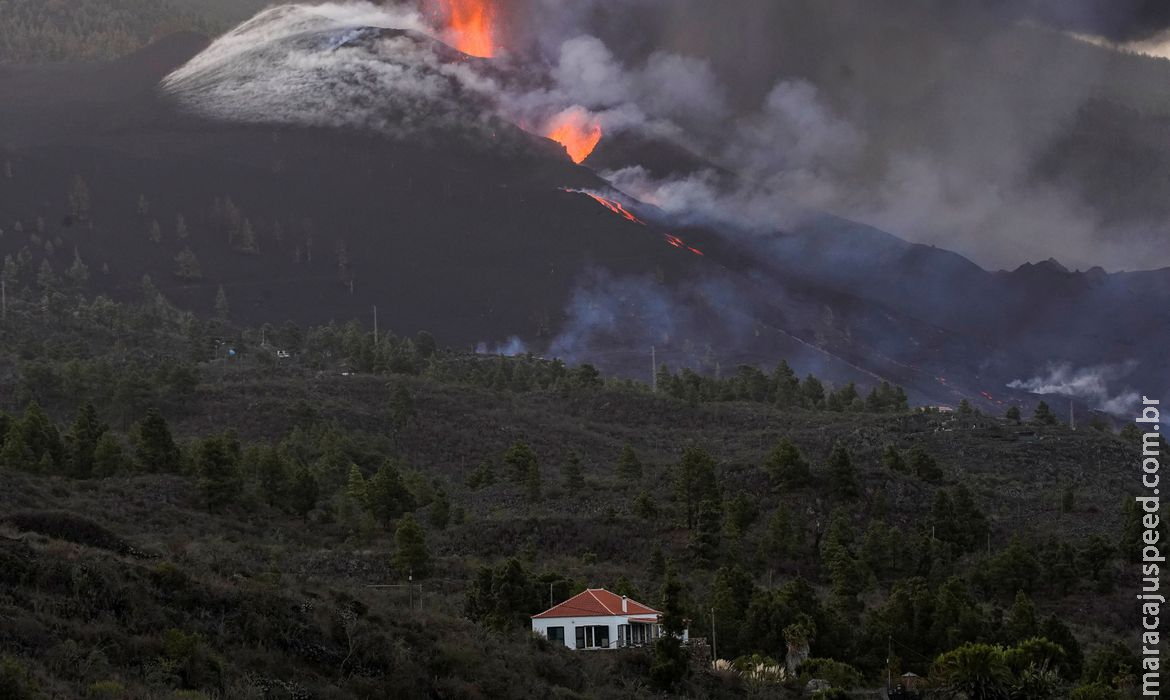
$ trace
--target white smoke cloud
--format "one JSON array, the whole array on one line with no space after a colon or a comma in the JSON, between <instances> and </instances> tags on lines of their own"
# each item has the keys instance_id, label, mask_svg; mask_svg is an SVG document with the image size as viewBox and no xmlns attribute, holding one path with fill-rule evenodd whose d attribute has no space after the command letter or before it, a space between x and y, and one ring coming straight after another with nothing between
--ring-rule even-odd
<instances>
[{"instance_id":1,"label":"white smoke cloud","mask_svg":"<svg viewBox=\"0 0 1170 700\"><path fill-rule=\"evenodd\" d=\"M1065 363L1049 366L1044 374L1025 380L1015 380L1007 385L1012 388L1039 395L1056 395L1084 400L1093 407L1115 415L1131 415L1141 396L1137 392L1126 389L1116 393L1110 386L1124 379L1137 368L1137 363L1127 363L1080 368Z\"/></svg>"},{"instance_id":2,"label":"white smoke cloud","mask_svg":"<svg viewBox=\"0 0 1170 700\"><path fill-rule=\"evenodd\" d=\"M486 342L481 342L477 344L475 352L480 355L491 355L509 357L515 357L527 354L529 350L528 346L522 339L517 336L511 336L503 343L499 343L492 345Z\"/></svg>"}]
</instances>

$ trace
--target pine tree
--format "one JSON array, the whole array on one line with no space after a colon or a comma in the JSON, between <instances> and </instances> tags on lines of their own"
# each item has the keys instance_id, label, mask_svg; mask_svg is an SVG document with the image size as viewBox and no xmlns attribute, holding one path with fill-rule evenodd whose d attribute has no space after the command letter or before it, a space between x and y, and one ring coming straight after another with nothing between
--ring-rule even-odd
<instances>
[{"instance_id":1,"label":"pine tree","mask_svg":"<svg viewBox=\"0 0 1170 700\"><path fill-rule=\"evenodd\" d=\"M766 549L768 560L777 561L789 556L792 552L793 527L791 514L787 506L780 504L774 511L768 523L763 545Z\"/></svg>"},{"instance_id":2,"label":"pine tree","mask_svg":"<svg viewBox=\"0 0 1170 700\"><path fill-rule=\"evenodd\" d=\"M240 228L239 235L239 246L241 251L250 254L255 254L259 253L259 245L257 236L250 219L245 218Z\"/></svg>"},{"instance_id":3,"label":"pine tree","mask_svg":"<svg viewBox=\"0 0 1170 700\"><path fill-rule=\"evenodd\" d=\"M347 480L342 497L341 518L352 526L356 524L368 506L368 493L366 480L359 467L355 464L351 464L348 471Z\"/></svg>"},{"instance_id":4,"label":"pine tree","mask_svg":"<svg viewBox=\"0 0 1170 700\"><path fill-rule=\"evenodd\" d=\"M618 460L617 469L617 473L619 477L627 481L637 481L641 479L643 474L643 466L636 452L628 442L623 448Z\"/></svg>"},{"instance_id":5,"label":"pine tree","mask_svg":"<svg viewBox=\"0 0 1170 700\"><path fill-rule=\"evenodd\" d=\"M663 691L669 691L690 673L688 653L682 642L682 635L686 626L682 604L682 587L673 573L669 573L663 587L661 609L661 622L663 634L655 643L653 661L650 671L650 677L655 686Z\"/></svg>"},{"instance_id":6,"label":"pine tree","mask_svg":"<svg viewBox=\"0 0 1170 700\"><path fill-rule=\"evenodd\" d=\"M394 554L394 565L403 573L409 572L418 578L426 575L428 568L430 556L427 548L425 534L412 514L408 513L400 519L395 535L396 550Z\"/></svg>"},{"instance_id":7,"label":"pine tree","mask_svg":"<svg viewBox=\"0 0 1170 700\"><path fill-rule=\"evenodd\" d=\"M1041 400L1036 407L1032 418L1038 423L1042 425L1055 425L1057 421L1056 417L1052 412L1047 403Z\"/></svg>"},{"instance_id":8,"label":"pine tree","mask_svg":"<svg viewBox=\"0 0 1170 700\"><path fill-rule=\"evenodd\" d=\"M659 580L664 576L667 570L667 563L661 547L655 547L651 554L647 572L648 576L653 580Z\"/></svg>"},{"instance_id":9,"label":"pine tree","mask_svg":"<svg viewBox=\"0 0 1170 700\"><path fill-rule=\"evenodd\" d=\"M69 283L71 289L75 291L80 291L89 279L89 269L82 260L78 251L75 247L73 261L70 267L66 271L65 275Z\"/></svg>"},{"instance_id":10,"label":"pine tree","mask_svg":"<svg viewBox=\"0 0 1170 700\"><path fill-rule=\"evenodd\" d=\"M199 488L209 511L216 512L235 499L240 490L241 484L239 469L239 446L233 437L225 435L204 439L199 447L196 460L196 469L199 479Z\"/></svg>"},{"instance_id":11,"label":"pine tree","mask_svg":"<svg viewBox=\"0 0 1170 700\"><path fill-rule=\"evenodd\" d=\"M224 287L220 285L217 290L214 306L215 316L219 321L227 321L230 317L230 308Z\"/></svg>"},{"instance_id":12,"label":"pine tree","mask_svg":"<svg viewBox=\"0 0 1170 700\"><path fill-rule=\"evenodd\" d=\"M202 270L198 259L194 252L188 247L183 247L185 248L176 255L175 260L177 267L175 275L181 279L189 281L194 281L202 278Z\"/></svg>"},{"instance_id":13,"label":"pine tree","mask_svg":"<svg viewBox=\"0 0 1170 700\"><path fill-rule=\"evenodd\" d=\"M52 294L60 291L61 285L60 280L54 271L50 261L46 258L41 263L36 280L38 289L45 294Z\"/></svg>"},{"instance_id":14,"label":"pine tree","mask_svg":"<svg viewBox=\"0 0 1170 700\"><path fill-rule=\"evenodd\" d=\"M1012 606L1008 611L1004 621L1004 642L1014 645L1037 636L1039 632L1039 620L1035 606L1025 593L1018 591Z\"/></svg>"},{"instance_id":15,"label":"pine tree","mask_svg":"<svg viewBox=\"0 0 1170 700\"><path fill-rule=\"evenodd\" d=\"M429 522L435 529L440 531L445 530L449 523L451 518L451 507L446 490L440 487L436 491L434 499L431 504L429 515Z\"/></svg>"},{"instance_id":16,"label":"pine tree","mask_svg":"<svg viewBox=\"0 0 1170 700\"><path fill-rule=\"evenodd\" d=\"M70 477L83 479L91 477L95 470L95 453L99 440L109 429L99 421L95 407L87 403L79 411L66 437Z\"/></svg>"},{"instance_id":17,"label":"pine tree","mask_svg":"<svg viewBox=\"0 0 1170 700\"><path fill-rule=\"evenodd\" d=\"M788 438L784 438L769 455L765 463L765 467L772 479L777 483L792 487L799 487L808 483L811 479L811 471L809 465L793 442Z\"/></svg>"},{"instance_id":18,"label":"pine tree","mask_svg":"<svg viewBox=\"0 0 1170 700\"><path fill-rule=\"evenodd\" d=\"M733 537L740 538L748 531L758 516L758 511L756 505L745 492L741 491L726 503L726 516L728 533Z\"/></svg>"},{"instance_id":19,"label":"pine tree","mask_svg":"<svg viewBox=\"0 0 1170 700\"><path fill-rule=\"evenodd\" d=\"M45 413L38 403L34 401L28 405L23 416L14 427L19 431L21 439L31 454L34 466L47 466L46 472L55 472L66 463L64 445L57 428Z\"/></svg>"},{"instance_id":20,"label":"pine tree","mask_svg":"<svg viewBox=\"0 0 1170 700\"><path fill-rule=\"evenodd\" d=\"M108 431L101 434L96 444L93 455L93 476L100 477L108 477L122 472L126 467L126 461L122 446L114 435Z\"/></svg>"},{"instance_id":21,"label":"pine tree","mask_svg":"<svg viewBox=\"0 0 1170 700\"><path fill-rule=\"evenodd\" d=\"M157 244L162 242L162 230L158 220L152 220L148 228L148 237L151 242Z\"/></svg>"},{"instance_id":22,"label":"pine tree","mask_svg":"<svg viewBox=\"0 0 1170 700\"><path fill-rule=\"evenodd\" d=\"M7 433L3 445L0 449L0 466L13 471L35 471L38 461L31 449L26 443L23 435L18 424L14 423Z\"/></svg>"},{"instance_id":23,"label":"pine tree","mask_svg":"<svg viewBox=\"0 0 1170 700\"><path fill-rule=\"evenodd\" d=\"M188 236L188 229L185 218L182 214L176 216L175 233L176 239L183 242Z\"/></svg>"},{"instance_id":24,"label":"pine tree","mask_svg":"<svg viewBox=\"0 0 1170 700\"><path fill-rule=\"evenodd\" d=\"M274 506L286 503L289 493L290 484L288 465L278 449L269 446L264 449L256 467L258 480L260 489L265 499L269 504Z\"/></svg>"},{"instance_id":25,"label":"pine tree","mask_svg":"<svg viewBox=\"0 0 1170 700\"><path fill-rule=\"evenodd\" d=\"M318 481L311 471L306 467L301 467L294 475L290 488L289 500L292 511L304 518L316 507L320 493Z\"/></svg>"},{"instance_id":26,"label":"pine tree","mask_svg":"<svg viewBox=\"0 0 1170 700\"><path fill-rule=\"evenodd\" d=\"M824 385L814 375L809 374L801 384L801 391L802 403L806 408L817 409L824 407L825 395Z\"/></svg>"},{"instance_id":27,"label":"pine tree","mask_svg":"<svg viewBox=\"0 0 1170 700\"><path fill-rule=\"evenodd\" d=\"M702 504L706 501L718 502L720 498L717 478L715 474L715 459L702 448L690 447L685 450L677 470L676 481L676 489L683 502L687 529L694 531L696 524L696 517Z\"/></svg>"},{"instance_id":28,"label":"pine tree","mask_svg":"<svg viewBox=\"0 0 1170 700\"><path fill-rule=\"evenodd\" d=\"M635 499L632 508L632 512L635 516L645 520L652 520L657 517L658 511L657 506L652 496L647 491L642 491Z\"/></svg>"},{"instance_id":29,"label":"pine tree","mask_svg":"<svg viewBox=\"0 0 1170 700\"><path fill-rule=\"evenodd\" d=\"M827 466L833 494L838 497L848 499L856 498L859 494L856 471L849 451L843 446L837 444L831 452Z\"/></svg>"},{"instance_id":30,"label":"pine tree","mask_svg":"<svg viewBox=\"0 0 1170 700\"><path fill-rule=\"evenodd\" d=\"M800 402L800 380L785 360L781 360L773 372L771 380L773 396L777 405L782 408L789 408L797 406Z\"/></svg>"},{"instance_id":31,"label":"pine tree","mask_svg":"<svg viewBox=\"0 0 1170 700\"><path fill-rule=\"evenodd\" d=\"M137 437L136 461L139 469L146 472L178 473L181 467L180 452L172 436L168 423L157 409L151 408L137 427L136 433Z\"/></svg>"},{"instance_id":32,"label":"pine tree","mask_svg":"<svg viewBox=\"0 0 1170 700\"><path fill-rule=\"evenodd\" d=\"M564 465L562 468L562 476L566 489L573 490L580 488L584 482L580 455L574 450L569 450L566 456Z\"/></svg>"},{"instance_id":33,"label":"pine tree","mask_svg":"<svg viewBox=\"0 0 1170 700\"><path fill-rule=\"evenodd\" d=\"M388 402L387 410L390 423L395 429L400 431L405 428L416 414L413 397L404 383L399 382L395 384Z\"/></svg>"},{"instance_id":34,"label":"pine tree","mask_svg":"<svg viewBox=\"0 0 1170 700\"><path fill-rule=\"evenodd\" d=\"M909 456L908 465L911 472L921 479L931 482L935 482L941 480L944 475L942 470L938 465L936 460L920 445L915 445L911 450Z\"/></svg>"},{"instance_id":35,"label":"pine tree","mask_svg":"<svg viewBox=\"0 0 1170 700\"><path fill-rule=\"evenodd\" d=\"M526 442L518 441L504 454L504 461L511 469L514 481L521 482L530 476L534 466L539 470L537 458L535 454Z\"/></svg>"},{"instance_id":36,"label":"pine tree","mask_svg":"<svg viewBox=\"0 0 1170 700\"><path fill-rule=\"evenodd\" d=\"M721 541L722 523L722 513L718 502L708 499L701 503L697 514L695 526L689 546L691 554L698 566L706 568L711 567L717 560Z\"/></svg>"},{"instance_id":37,"label":"pine tree","mask_svg":"<svg viewBox=\"0 0 1170 700\"><path fill-rule=\"evenodd\" d=\"M90 215L90 191L88 185L79 175L74 177L71 183L68 196L68 201L69 213L76 221L87 221Z\"/></svg>"},{"instance_id":38,"label":"pine tree","mask_svg":"<svg viewBox=\"0 0 1170 700\"><path fill-rule=\"evenodd\" d=\"M905 472L907 467L901 453L892 445L888 446L883 454L882 461L884 467L891 472Z\"/></svg>"},{"instance_id":39,"label":"pine tree","mask_svg":"<svg viewBox=\"0 0 1170 700\"><path fill-rule=\"evenodd\" d=\"M495 484L495 475L491 460L484 460L479 466L468 475L467 480L468 487L475 490Z\"/></svg>"},{"instance_id":40,"label":"pine tree","mask_svg":"<svg viewBox=\"0 0 1170 700\"><path fill-rule=\"evenodd\" d=\"M392 460L386 460L368 483L367 492L369 508L377 521L387 528L403 514L415 508L415 498L402 479L399 469Z\"/></svg>"}]
</instances>

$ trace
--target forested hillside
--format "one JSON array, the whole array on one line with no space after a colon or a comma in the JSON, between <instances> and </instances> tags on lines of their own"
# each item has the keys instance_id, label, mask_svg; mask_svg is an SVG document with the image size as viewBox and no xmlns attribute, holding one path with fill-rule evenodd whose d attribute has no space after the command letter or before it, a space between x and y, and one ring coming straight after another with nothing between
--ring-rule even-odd
<instances>
[{"instance_id":1,"label":"forested hillside","mask_svg":"<svg viewBox=\"0 0 1170 700\"><path fill-rule=\"evenodd\" d=\"M351 324L302 329L292 324L246 329L234 326L226 298L212 320L181 312L146 281L140 301L125 304L59 291L37 303L11 302L0 328L0 522L0 610L4 697L232 697L504 696L595 697L657 690L680 696L784 696L818 677L842 691L877 687L889 672L915 671L941 689L963 687L979 663L991 663L999 686L1036 697L1118 698L1132 685L1137 663L1125 644L1136 520L1123 509L1133 435L1115 435L1103 424L1073 432L1044 409L1034 417L986 417L963 405L955 415L911 408L895 386L833 386L793 374L782 361L770 375L746 367L722 379L662 368L658 389L545 359L486 357L444 350L428 334L405 338ZM579 657L529 637L528 616L589 587L604 587L686 615L695 639L710 639L713 615L720 672L663 648ZM786 660L801 662L794 675L779 670Z\"/></svg>"},{"instance_id":2,"label":"forested hillside","mask_svg":"<svg viewBox=\"0 0 1170 700\"><path fill-rule=\"evenodd\" d=\"M0 63L74 62L117 58L143 46L151 40L178 31L196 31L211 35L218 34L270 3L264 0L50 0L0 0Z\"/></svg>"}]
</instances>

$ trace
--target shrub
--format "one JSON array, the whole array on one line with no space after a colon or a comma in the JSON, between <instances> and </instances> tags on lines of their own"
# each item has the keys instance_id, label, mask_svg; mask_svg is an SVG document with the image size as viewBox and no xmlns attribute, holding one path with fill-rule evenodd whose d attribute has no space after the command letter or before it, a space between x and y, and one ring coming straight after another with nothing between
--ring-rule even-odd
<instances>
[{"instance_id":1,"label":"shrub","mask_svg":"<svg viewBox=\"0 0 1170 700\"><path fill-rule=\"evenodd\" d=\"M7 700L32 700L36 695L36 688L27 670L17 661L9 657L0 657L0 698Z\"/></svg>"}]
</instances>

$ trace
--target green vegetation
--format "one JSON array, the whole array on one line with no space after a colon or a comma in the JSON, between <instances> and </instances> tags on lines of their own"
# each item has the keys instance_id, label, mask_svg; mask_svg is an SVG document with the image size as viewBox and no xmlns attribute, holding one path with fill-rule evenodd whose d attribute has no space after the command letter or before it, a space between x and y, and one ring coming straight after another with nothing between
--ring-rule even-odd
<instances>
[{"instance_id":1,"label":"green vegetation","mask_svg":"<svg viewBox=\"0 0 1170 700\"><path fill-rule=\"evenodd\" d=\"M1130 686L1137 670L1108 602L1089 618L1068 612L1131 583L1136 513L1120 508L1128 482L1113 468L1083 476L1101 508L1083 511L1051 485L1090 455L1103 465L1123 465L1133 450L1124 437L1039 423L1040 441L1021 441L1010 419L908 410L896 388L874 387L875 401L843 399L863 392L807 378L794 385L783 362L772 376L743 370L724 380L702 377L681 395L536 357L484 357L442 350L430 336L375 335L355 324L247 329L177 311L147 280L137 303L63 293L55 310L17 294L0 329L0 557L7 650L0 681L6 693L104 697L200 692L208 696L250 697L274 689L345 697L444 694L601 696L649 686L681 696L793 695L815 678L840 691L880 685L891 645L893 666L970 696L1107 697ZM670 637L645 650L575 656L527 633L529 616L590 586L605 586L660 608L671 626L690 619L692 638L707 638L713 615L720 659L736 660L731 671L710 673Z\"/></svg>"}]
</instances>

